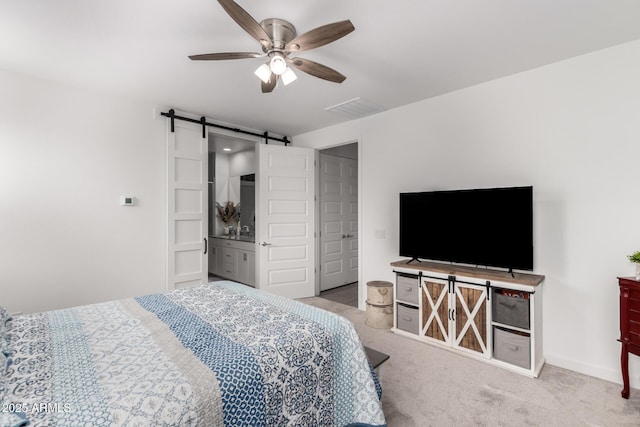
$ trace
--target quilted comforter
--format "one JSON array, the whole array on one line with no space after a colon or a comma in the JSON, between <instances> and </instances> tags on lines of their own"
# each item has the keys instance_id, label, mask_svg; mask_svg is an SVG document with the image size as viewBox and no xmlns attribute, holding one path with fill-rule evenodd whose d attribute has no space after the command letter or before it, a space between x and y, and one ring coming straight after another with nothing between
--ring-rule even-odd
<instances>
[{"instance_id":1,"label":"quilted comforter","mask_svg":"<svg viewBox=\"0 0 640 427\"><path fill-rule=\"evenodd\" d=\"M370 366L353 325L344 318L308 305L262 292L233 282L216 282L205 285L130 299L20 316L7 323L4 339L5 374L0 378L1 401L0 425L54 426L283 426L287 425L306 426L385 425L378 381Z\"/></svg>"}]
</instances>

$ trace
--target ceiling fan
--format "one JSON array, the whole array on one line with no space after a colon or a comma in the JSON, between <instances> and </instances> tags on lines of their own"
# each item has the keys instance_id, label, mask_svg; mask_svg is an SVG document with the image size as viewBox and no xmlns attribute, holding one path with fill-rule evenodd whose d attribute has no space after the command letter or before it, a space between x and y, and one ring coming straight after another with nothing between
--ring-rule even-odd
<instances>
[{"instance_id":1,"label":"ceiling fan","mask_svg":"<svg viewBox=\"0 0 640 427\"><path fill-rule=\"evenodd\" d=\"M252 18L248 13L232 0L217 0L231 18L251 36L260 43L263 53L239 52L201 54L188 56L193 60L221 60L255 58L268 57L268 62L261 65L254 73L262 80L262 93L269 93L273 91L279 78L286 86L297 78L292 69L286 65L289 64L301 71L316 77L333 82L340 83L347 78L337 71L326 66L310 60L298 57L290 57L292 53L307 51L328 44L345 36L356 29L348 19L319 27L297 36L295 27L290 23L282 19L274 18L265 19L259 23Z\"/></svg>"}]
</instances>

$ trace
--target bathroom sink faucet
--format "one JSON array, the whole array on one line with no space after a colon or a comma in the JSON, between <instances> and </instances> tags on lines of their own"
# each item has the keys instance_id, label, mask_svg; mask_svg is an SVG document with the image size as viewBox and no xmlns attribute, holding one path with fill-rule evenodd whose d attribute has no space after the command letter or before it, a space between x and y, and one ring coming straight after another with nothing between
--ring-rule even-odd
<instances>
[{"instance_id":1,"label":"bathroom sink faucet","mask_svg":"<svg viewBox=\"0 0 640 427\"><path fill-rule=\"evenodd\" d=\"M242 226L241 230L241 234L247 236L251 237L253 236L253 232L251 230L249 226L245 225L246 226Z\"/></svg>"}]
</instances>

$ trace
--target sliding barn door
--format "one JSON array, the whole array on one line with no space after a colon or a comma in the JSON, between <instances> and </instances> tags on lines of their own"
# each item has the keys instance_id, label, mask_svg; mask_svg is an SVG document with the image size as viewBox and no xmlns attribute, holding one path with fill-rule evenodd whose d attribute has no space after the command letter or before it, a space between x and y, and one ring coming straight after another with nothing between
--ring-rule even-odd
<instances>
[{"instance_id":1,"label":"sliding barn door","mask_svg":"<svg viewBox=\"0 0 640 427\"><path fill-rule=\"evenodd\" d=\"M167 234L167 290L203 283L207 283L208 273L206 252L208 229L208 190L207 186L208 150L207 138L203 138L203 126L176 120L174 127L175 131L171 132L169 119L167 122L167 210L168 227Z\"/></svg>"},{"instance_id":2,"label":"sliding barn door","mask_svg":"<svg viewBox=\"0 0 640 427\"><path fill-rule=\"evenodd\" d=\"M257 285L259 289L291 298L309 297L315 295L315 240L314 236L315 218L314 149L266 144L257 144L258 168L256 176L258 190L257 205L257 248L258 276Z\"/></svg>"},{"instance_id":3,"label":"sliding barn door","mask_svg":"<svg viewBox=\"0 0 640 427\"><path fill-rule=\"evenodd\" d=\"M489 314L487 308L488 295L485 287L466 284L456 283L454 296L455 298L455 336L454 340L455 346L479 353L481 353L488 357L490 348L488 340L490 333L490 325Z\"/></svg>"},{"instance_id":4,"label":"sliding barn door","mask_svg":"<svg viewBox=\"0 0 640 427\"><path fill-rule=\"evenodd\" d=\"M448 285L446 282L438 280L424 280L420 288L422 301L421 326L420 333L424 336L445 343L450 343L450 329L451 311L449 307L449 298Z\"/></svg>"}]
</instances>

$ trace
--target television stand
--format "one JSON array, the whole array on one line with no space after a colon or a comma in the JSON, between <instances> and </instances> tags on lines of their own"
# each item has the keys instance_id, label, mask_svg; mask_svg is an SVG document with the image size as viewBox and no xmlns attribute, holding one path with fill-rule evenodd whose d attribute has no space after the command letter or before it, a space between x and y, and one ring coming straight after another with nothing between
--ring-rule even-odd
<instances>
[{"instance_id":1,"label":"television stand","mask_svg":"<svg viewBox=\"0 0 640 427\"><path fill-rule=\"evenodd\" d=\"M422 262L416 257L414 257L407 261L407 264L409 264L414 261L416 261L418 263Z\"/></svg>"},{"instance_id":2,"label":"television stand","mask_svg":"<svg viewBox=\"0 0 640 427\"><path fill-rule=\"evenodd\" d=\"M394 291L394 333L426 343L531 377L537 377L544 364L542 330L542 297L541 286L545 276L519 272L517 276L511 271L461 266L423 260L418 264L403 260L391 263L396 276Z\"/></svg>"},{"instance_id":3,"label":"television stand","mask_svg":"<svg viewBox=\"0 0 640 427\"><path fill-rule=\"evenodd\" d=\"M508 273L509 274L510 274L512 278L515 278L515 275L512 268L509 268Z\"/></svg>"}]
</instances>

